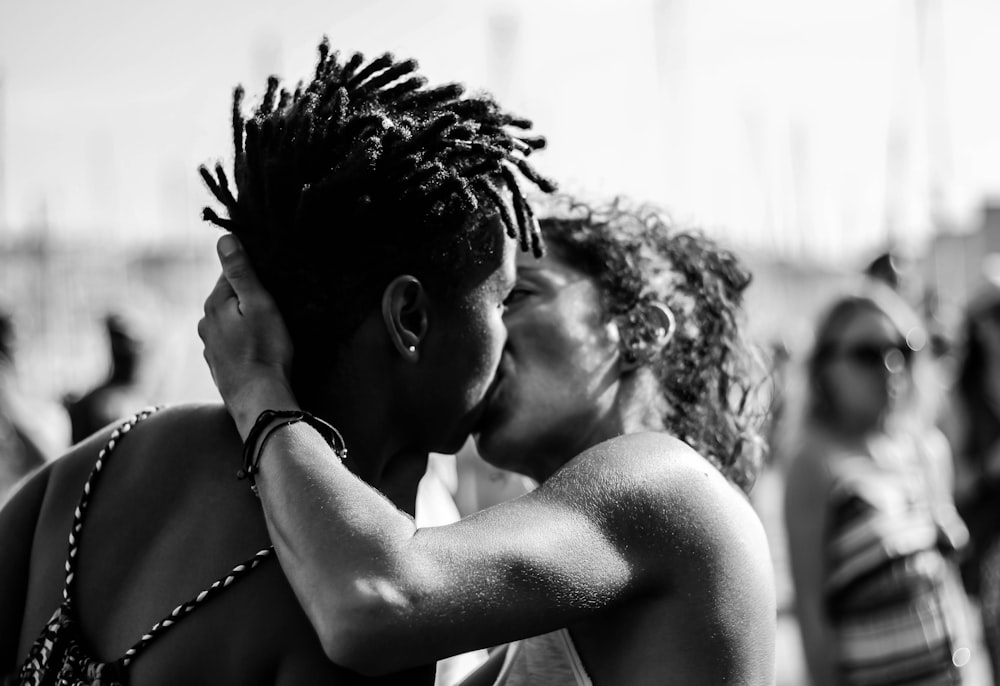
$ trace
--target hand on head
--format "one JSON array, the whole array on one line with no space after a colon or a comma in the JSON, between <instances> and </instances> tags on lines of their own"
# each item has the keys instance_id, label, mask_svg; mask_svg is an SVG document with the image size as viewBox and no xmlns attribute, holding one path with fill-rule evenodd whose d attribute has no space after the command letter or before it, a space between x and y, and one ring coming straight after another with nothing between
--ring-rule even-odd
<instances>
[{"instance_id":1,"label":"hand on head","mask_svg":"<svg viewBox=\"0 0 1000 686\"><path fill-rule=\"evenodd\" d=\"M262 409L293 409L297 406L290 388L292 349L291 340L275 302L258 280L238 240L228 234L219 239L217 249L222 266L222 274L205 302L203 318L199 321L198 332L204 344L204 355L220 394L244 439Z\"/></svg>"}]
</instances>

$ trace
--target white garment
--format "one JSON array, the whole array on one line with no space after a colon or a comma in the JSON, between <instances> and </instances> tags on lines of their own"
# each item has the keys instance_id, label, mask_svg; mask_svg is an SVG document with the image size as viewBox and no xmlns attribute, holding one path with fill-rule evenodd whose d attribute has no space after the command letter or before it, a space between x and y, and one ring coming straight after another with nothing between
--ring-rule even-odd
<instances>
[{"instance_id":1,"label":"white garment","mask_svg":"<svg viewBox=\"0 0 1000 686\"><path fill-rule=\"evenodd\" d=\"M554 632L514 642L508 646L504 662L494 686L592 686L592 682L585 670L568 630L561 629Z\"/></svg>"},{"instance_id":2,"label":"white garment","mask_svg":"<svg viewBox=\"0 0 1000 686\"><path fill-rule=\"evenodd\" d=\"M419 484L416 499L415 524L421 528L443 526L456 522L461 518L453 496L457 486L456 461L454 456L430 453L427 471ZM450 686L457 684L487 661L489 654L486 650L475 650L438 661L435 682L435 686Z\"/></svg>"}]
</instances>

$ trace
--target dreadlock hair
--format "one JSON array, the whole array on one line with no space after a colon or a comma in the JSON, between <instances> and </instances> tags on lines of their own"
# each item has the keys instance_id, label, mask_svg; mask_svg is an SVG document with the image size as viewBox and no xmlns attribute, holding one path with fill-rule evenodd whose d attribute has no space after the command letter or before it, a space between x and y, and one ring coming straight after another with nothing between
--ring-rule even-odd
<instances>
[{"instance_id":1,"label":"dreadlock hair","mask_svg":"<svg viewBox=\"0 0 1000 686\"><path fill-rule=\"evenodd\" d=\"M656 324L649 321L650 303L659 302L669 306L676 319L675 331L668 344L641 361L654 375L664 429L692 446L744 491L749 492L763 459L763 444L759 432L765 413L756 402L764 371L755 350L746 339L741 321L741 302L752 277L736 257L697 231L674 229L662 214L650 206L634 205L621 198L602 206L593 206L559 195L539 223L548 248L595 280L602 294L605 316L617 322L623 341L647 338Z\"/></svg>"},{"instance_id":2,"label":"dreadlock hair","mask_svg":"<svg viewBox=\"0 0 1000 686\"><path fill-rule=\"evenodd\" d=\"M539 228L521 188L521 177L548 193L555 186L531 167L526 157L546 144L543 138L526 135L532 123L504 111L487 95L466 96L463 85L451 84L428 88L414 60L398 61L388 53L368 62L360 52L343 62L323 38L313 79L290 92L271 76L261 102L248 120L242 114L243 87L235 88L232 109L235 193L221 164L198 170L214 197L225 207L227 218L206 207L204 219L238 236L262 282L275 298L296 347L296 366L317 364L333 337L351 334L377 303L386 284L399 273L412 273L430 289L445 293L467 282L470 270L488 263L502 244L497 222L526 249L543 252Z\"/></svg>"}]
</instances>

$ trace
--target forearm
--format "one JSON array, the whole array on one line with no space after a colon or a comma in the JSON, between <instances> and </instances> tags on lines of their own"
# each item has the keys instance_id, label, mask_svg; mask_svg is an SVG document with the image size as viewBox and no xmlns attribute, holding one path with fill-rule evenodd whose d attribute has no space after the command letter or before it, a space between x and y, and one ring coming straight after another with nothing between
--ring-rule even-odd
<instances>
[{"instance_id":1,"label":"forearm","mask_svg":"<svg viewBox=\"0 0 1000 686\"><path fill-rule=\"evenodd\" d=\"M275 430L263 448L257 482L271 536L282 567L331 659L350 664L355 638L363 642L366 628L372 625L374 616L390 622L393 610L404 610L407 600L394 573L406 566L400 559L415 530L413 520L343 466L319 434L302 422Z\"/></svg>"},{"instance_id":2,"label":"forearm","mask_svg":"<svg viewBox=\"0 0 1000 686\"><path fill-rule=\"evenodd\" d=\"M834 654L836 650L835 638L828 625L819 614L819 607L809 607L810 603L800 603L799 608L799 619L804 651L810 679L811 686L835 686L837 682Z\"/></svg>"}]
</instances>

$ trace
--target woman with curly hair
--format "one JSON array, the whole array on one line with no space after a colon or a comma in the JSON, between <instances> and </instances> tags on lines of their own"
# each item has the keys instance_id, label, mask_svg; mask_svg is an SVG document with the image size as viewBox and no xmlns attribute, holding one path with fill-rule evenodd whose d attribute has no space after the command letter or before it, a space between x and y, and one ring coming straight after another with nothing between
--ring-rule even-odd
<instances>
[{"instance_id":1,"label":"woman with curly hair","mask_svg":"<svg viewBox=\"0 0 1000 686\"><path fill-rule=\"evenodd\" d=\"M619 203L598 210L566 200L540 222L547 255L518 259L517 279L504 304L508 342L474 434L484 459L538 480L538 489L447 526L418 529L412 519L343 467L320 436L307 426L274 424L261 412L298 408L286 378L291 352L278 315L238 250L222 259L226 281L210 296L200 328L214 378L254 458L259 493L277 553L331 660L355 659L357 670L391 670L477 648L509 644L467 682L503 684L773 684L775 605L771 564L763 529L747 498L761 455L750 403L752 355L741 333L739 308L749 277L734 256L697 233L674 230L656 212ZM369 449L346 432L343 439L350 452Z\"/></svg>"}]
</instances>

